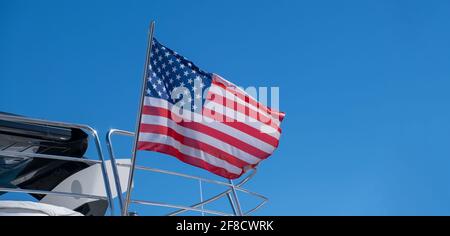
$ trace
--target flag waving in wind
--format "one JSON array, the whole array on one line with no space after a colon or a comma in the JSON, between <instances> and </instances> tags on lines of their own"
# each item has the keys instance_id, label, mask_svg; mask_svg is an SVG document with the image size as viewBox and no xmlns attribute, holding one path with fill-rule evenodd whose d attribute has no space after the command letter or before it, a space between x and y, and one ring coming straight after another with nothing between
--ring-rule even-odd
<instances>
[{"instance_id":1,"label":"flag waving in wind","mask_svg":"<svg viewBox=\"0 0 450 236\"><path fill-rule=\"evenodd\" d=\"M138 139L138 150L144 150L160 152L173 156L186 163L199 167L226 178L233 179L240 177L245 171L254 167L272 154L278 145L281 133L280 124L285 114L270 109L253 98L238 87L217 75L203 71L184 57L164 46L154 39L147 73L147 80Z\"/></svg>"}]
</instances>

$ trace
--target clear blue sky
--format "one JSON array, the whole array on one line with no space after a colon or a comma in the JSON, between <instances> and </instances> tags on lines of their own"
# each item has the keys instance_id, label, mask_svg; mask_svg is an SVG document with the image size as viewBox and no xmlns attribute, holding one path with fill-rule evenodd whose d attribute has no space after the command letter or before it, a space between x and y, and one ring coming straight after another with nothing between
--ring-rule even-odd
<instances>
[{"instance_id":1,"label":"clear blue sky","mask_svg":"<svg viewBox=\"0 0 450 236\"><path fill-rule=\"evenodd\" d=\"M225 1L4 1L0 3L0 110L40 118L89 124L97 128L103 137L110 127L133 130L145 54L147 26L151 19L156 19L156 35L160 41L189 58L205 70L217 73L237 84L244 86L280 86L281 108L286 114L280 146L273 156L263 163L257 176L248 187L269 197L271 202L257 213L265 215L450 215L450 1ZM150 196L157 200L195 201L198 188L195 182L188 185L174 184L162 176L138 174L137 184L142 188L137 194ZM209 176L204 172L187 166L169 157L154 153L139 153L139 159L150 164ZM121 154L128 154L129 139L122 139ZM142 214L156 214L160 211L135 208Z\"/></svg>"}]
</instances>

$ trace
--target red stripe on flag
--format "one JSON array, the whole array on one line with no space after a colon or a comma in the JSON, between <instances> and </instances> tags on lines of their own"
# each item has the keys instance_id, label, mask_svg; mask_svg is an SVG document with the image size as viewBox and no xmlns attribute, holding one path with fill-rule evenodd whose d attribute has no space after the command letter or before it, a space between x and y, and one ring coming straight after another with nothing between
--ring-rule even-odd
<instances>
[{"instance_id":1,"label":"red stripe on flag","mask_svg":"<svg viewBox=\"0 0 450 236\"><path fill-rule=\"evenodd\" d=\"M229 144L258 158L264 159L271 155L255 147L236 138L218 130L205 125L198 122L188 122L182 121L177 123L178 125L197 131L218 139ZM157 107L149 106L144 106L142 113L148 115L160 116L165 117L174 121L173 117L179 120L183 120L179 116L173 113L169 110ZM244 130L244 126L242 123L238 123L240 128ZM276 144L278 146L278 140ZM227 121L223 123L228 123Z\"/></svg>"},{"instance_id":2,"label":"red stripe on flag","mask_svg":"<svg viewBox=\"0 0 450 236\"><path fill-rule=\"evenodd\" d=\"M259 130L242 122L240 122L234 119L227 117L224 115L217 113L216 114L213 110L207 109L205 107L203 116L216 120L217 122L224 121L222 123L235 129L239 130L272 146L275 148L277 147L279 142L278 139L272 136L265 133L263 133Z\"/></svg>"},{"instance_id":3,"label":"red stripe on flag","mask_svg":"<svg viewBox=\"0 0 450 236\"><path fill-rule=\"evenodd\" d=\"M228 82L216 75L214 75L212 83L213 84L222 88L234 94L243 101L252 105L262 110L273 117L278 119L281 123L285 115L285 113L277 111L274 110L257 101L251 97L244 93L238 89L236 87L234 84L228 84Z\"/></svg>"},{"instance_id":4,"label":"red stripe on flag","mask_svg":"<svg viewBox=\"0 0 450 236\"><path fill-rule=\"evenodd\" d=\"M231 109L244 115L252 118L264 124L273 128L279 132L281 133L281 129L278 125L273 122L272 122L274 118L273 117L269 117L258 111L257 111L237 102L222 96L215 93L213 93L208 96L214 96L210 98L212 99L208 99L208 102L213 102L217 104L222 105Z\"/></svg>"},{"instance_id":5,"label":"red stripe on flag","mask_svg":"<svg viewBox=\"0 0 450 236\"><path fill-rule=\"evenodd\" d=\"M226 178L233 179L239 178L244 172L244 171L239 175L234 174L227 171L226 169L212 165L198 158L183 154L177 149L169 145L157 143L140 141L138 143L138 150L143 150L154 151L171 155L184 162L195 166L201 168L205 169L213 173L221 176Z\"/></svg>"},{"instance_id":6,"label":"red stripe on flag","mask_svg":"<svg viewBox=\"0 0 450 236\"><path fill-rule=\"evenodd\" d=\"M169 127L157 125L147 124L141 124L140 133L154 133L169 136L173 138L183 144L199 150L203 151L220 159L224 160L233 165L240 168L250 165L251 164L237 158L234 156L219 149L208 144L202 142L182 135L177 132L173 129Z\"/></svg>"}]
</instances>

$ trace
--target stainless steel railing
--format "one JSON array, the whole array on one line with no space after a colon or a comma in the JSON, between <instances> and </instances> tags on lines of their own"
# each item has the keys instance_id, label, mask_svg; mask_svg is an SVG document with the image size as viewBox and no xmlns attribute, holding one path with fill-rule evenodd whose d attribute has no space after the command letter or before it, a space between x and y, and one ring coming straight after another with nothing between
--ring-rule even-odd
<instances>
[{"instance_id":1,"label":"stainless steel railing","mask_svg":"<svg viewBox=\"0 0 450 236\"><path fill-rule=\"evenodd\" d=\"M142 166L135 166L135 169L138 170L157 173L175 176L187 179L195 180L227 187L228 189L207 199L189 206L160 202L146 200L130 199L130 203L153 206L156 206L177 209L179 209L168 214L170 216L174 216L188 211L192 211L216 215L228 216L231 215L248 215L254 212L264 205L269 200L264 196L241 187L246 183L253 178L257 171L254 169L251 171L236 184L228 183L220 181L197 176L161 169ZM112 139L112 135L120 135L133 137L135 133L117 129L112 129L107 132L106 140L110 157L113 167L113 172L116 183L117 192L122 193L119 181L120 180L117 168L119 166L123 166L130 167L130 164L117 164ZM261 200L256 206L244 212L241 212L237 196L233 196L233 190L260 198ZM228 213L214 210L204 209L204 206L220 199L225 196L228 198L230 205L233 210L233 213ZM119 193L119 203L122 210L124 204L124 198ZM122 215L127 215L128 208L127 211L122 211ZM127 191L133 191L130 187Z\"/></svg>"}]
</instances>

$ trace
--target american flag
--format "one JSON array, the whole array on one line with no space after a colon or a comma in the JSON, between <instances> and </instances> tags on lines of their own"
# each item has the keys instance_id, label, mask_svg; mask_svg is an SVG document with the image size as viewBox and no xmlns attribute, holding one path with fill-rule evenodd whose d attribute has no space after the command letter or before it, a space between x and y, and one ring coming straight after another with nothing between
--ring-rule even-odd
<instances>
[{"instance_id":1,"label":"american flag","mask_svg":"<svg viewBox=\"0 0 450 236\"><path fill-rule=\"evenodd\" d=\"M184 162L207 170L220 176L230 179L238 178L244 173L272 154L278 145L281 132L280 125L285 113L274 111L257 101L235 85L215 74L205 72L184 57L164 46L155 39L152 42L151 56L147 70L147 80L140 124L138 143L138 150L144 150L160 152L173 156Z\"/></svg>"}]
</instances>

